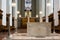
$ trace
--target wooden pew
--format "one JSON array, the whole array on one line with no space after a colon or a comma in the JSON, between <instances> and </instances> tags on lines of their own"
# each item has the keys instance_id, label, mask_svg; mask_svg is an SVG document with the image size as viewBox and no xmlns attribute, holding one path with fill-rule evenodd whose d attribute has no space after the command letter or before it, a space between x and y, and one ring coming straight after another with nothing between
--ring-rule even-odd
<instances>
[{"instance_id":1,"label":"wooden pew","mask_svg":"<svg viewBox=\"0 0 60 40\"><path fill-rule=\"evenodd\" d=\"M8 24L8 16L6 16L6 23L7 25L5 26L3 26L3 31L8 31L8 26L7 26ZM15 29L14 26L14 17L12 17L12 26L10 26L10 30L14 30Z\"/></svg>"},{"instance_id":2,"label":"wooden pew","mask_svg":"<svg viewBox=\"0 0 60 40\"><path fill-rule=\"evenodd\" d=\"M58 11L59 23L59 27L60 25L60 11Z\"/></svg>"},{"instance_id":3,"label":"wooden pew","mask_svg":"<svg viewBox=\"0 0 60 40\"><path fill-rule=\"evenodd\" d=\"M44 16L43 18L42 16L43 22L46 22L46 17Z\"/></svg>"},{"instance_id":4,"label":"wooden pew","mask_svg":"<svg viewBox=\"0 0 60 40\"><path fill-rule=\"evenodd\" d=\"M53 32L54 26L54 20L53 13L48 16L49 20L50 23L51 21L51 32Z\"/></svg>"},{"instance_id":5,"label":"wooden pew","mask_svg":"<svg viewBox=\"0 0 60 40\"><path fill-rule=\"evenodd\" d=\"M2 12L3 12L0 8L0 31L2 31Z\"/></svg>"},{"instance_id":6,"label":"wooden pew","mask_svg":"<svg viewBox=\"0 0 60 40\"><path fill-rule=\"evenodd\" d=\"M54 17L53 13L48 16L49 18L49 22L53 22L52 23L51 25L53 26L51 26L52 30L53 33L54 28L55 27L55 32L58 33L60 32L60 11L58 11L59 23L59 25L55 26L54 26Z\"/></svg>"},{"instance_id":7,"label":"wooden pew","mask_svg":"<svg viewBox=\"0 0 60 40\"><path fill-rule=\"evenodd\" d=\"M7 25L6 25L3 25L2 30L2 32L4 32L8 31L8 29ZM7 18L8 18L6 15L6 24L7 24L8 20Z\"/></svg>"}]
</instances>

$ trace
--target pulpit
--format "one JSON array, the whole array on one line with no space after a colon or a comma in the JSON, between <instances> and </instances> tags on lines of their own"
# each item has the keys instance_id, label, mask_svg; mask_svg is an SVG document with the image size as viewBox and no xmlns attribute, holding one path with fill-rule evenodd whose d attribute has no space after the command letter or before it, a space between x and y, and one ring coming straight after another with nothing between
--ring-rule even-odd
<instances>
[{"instance_id":1,"label":"pulpit","mask_svg":"<svg viewBox=\"0 0 60 40\"><path fill-rule=\"evenodd\" d=\"M0 32L2 29L2 12L3 12L0 8Z\"/></svg>"}]
</instances>

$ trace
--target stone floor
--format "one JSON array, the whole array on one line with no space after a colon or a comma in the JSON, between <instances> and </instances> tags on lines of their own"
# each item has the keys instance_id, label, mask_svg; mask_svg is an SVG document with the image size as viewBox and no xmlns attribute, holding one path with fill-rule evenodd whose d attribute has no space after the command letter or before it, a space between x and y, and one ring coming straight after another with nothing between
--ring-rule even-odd
<instances>
[{"instance_id":1,"label":"stone floor","mask_svg":"<svg viewBox=\"0 0 60 40\"><path fill-rule=\"evenodd\" d=\"M27 33L13 33L15 34L11 34L10 39L11 40L60 40L60 34L54 34L56 35L51 34L50 36L40 37L31 37L27 36ZM6 40L6 36L5 38L2 40Z\"/></svg>"},{"instance_id":2,"label":"stone floor","mask_svg":"<svg viewBox=\"0 0 60 40\"><path fill-rule=\"evenodd\" d=\"M8 32L2 32L4 31L0 32L0 40L4 39L3 38L8 36ZM26 29L18 29L18 33L26 33L27 32ZM13 30L12 29L11 34L15 33L15 30Z\"/></svg>"},{"instance_id":3,"label":"stone floor","mask_svg":"<svg viewBox=\"0 0 60 40\"><path fill-rule=\"evenodd\" d=\"M29 40L32 40L33 39L33 40L40 40L39 38L41 37L28 37L28 36L26 36L26 33L27 32L26 29L18 29L18 34L17 35L15 34L15 30L11 31L11 36L10 37L12 37L11 39L13 39L13 40L28 40L29 39ZM48 40L48 39L46 39L46 38L52 38L52 39L49 39L49 40L60 40L60 35L58 35L58 36L56 35L56 36L49 36L49 37L44 37L44 38L41 38L41 40ZM3 40L4 39L5 40L8 35L8 32L0 32L0 40ZM58 38L58 39L53 39L53 38ZM45 38L45 39L44 38Z\"/></svg>"}]
</instances>

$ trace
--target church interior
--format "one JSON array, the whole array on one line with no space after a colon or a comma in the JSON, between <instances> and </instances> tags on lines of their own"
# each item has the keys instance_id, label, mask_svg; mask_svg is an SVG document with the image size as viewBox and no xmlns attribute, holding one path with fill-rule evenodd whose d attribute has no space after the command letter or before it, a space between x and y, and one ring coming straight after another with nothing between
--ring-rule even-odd
<instances>
[{"instance_id":1,"label":"church interior","mask_svg":"<svg viewBox=\"0 0 60 40\"><path fill-rule=\"evenodd\" d=\"M33 40L35 39L38 40L55 40L53 39L58 40L60 40L60 0L0 0L0 40L31 40L29 39Z\"/></svg>"}]
</instances>

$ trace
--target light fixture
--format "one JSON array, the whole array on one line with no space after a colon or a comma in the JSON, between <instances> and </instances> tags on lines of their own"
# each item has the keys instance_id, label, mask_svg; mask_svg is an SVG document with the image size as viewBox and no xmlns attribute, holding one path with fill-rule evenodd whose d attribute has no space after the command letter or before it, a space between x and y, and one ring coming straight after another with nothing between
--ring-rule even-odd
<instances>
[{"instance_id":1,"label":"light fixture","mask_svg":"<svg viewBox=\"0 0 60 40\"><path fill-rule=\"evenodd\" d=\"M47 3L47 7L49 7L51 4L52 3Z\"/></svg>"},{"instance_id":2,"label":"light fixture","mask_svg":"<svg viewBox=\"0 0 60 40\"><path fill-rule=\"evenodd\" d=\"M12 3L12 6L15 7L16 5L16 3Z\"/></svg>"},{"instance_id":3,"label":"light fixture","mask_svg":"<svg viewBox=\"0 0 60 40\"><path fill-rule=\"evenodd\" d=\"M42 14L42 11L40 11L39 14Z\"/></svg>"},{"instance_id":4,"label":"light fixture","mask_svg":"<svg viewBox=\"0 0 60 40\"><path fill-rule=\"evenodd\" d=\"M38 15L35 16L38 18Z\"/></svg>"},{"instance_id":5,"label":"light fixture","mask_svg":"<svg viewBox=\"0 0 60 40\"><path fill-rule=\"evenodd\" d=\"M21 14L18 16L21 17Z\"/></svg>"},{"instance_id":6,"label":"light fixture","mask_svg":"<svg viewBox=\"0 0 60 40\"><path fill-rule=\"evenodd\" d=\"M21 12L17 11L17 15L18 14Z\"/></svg>"}]
</instances>

